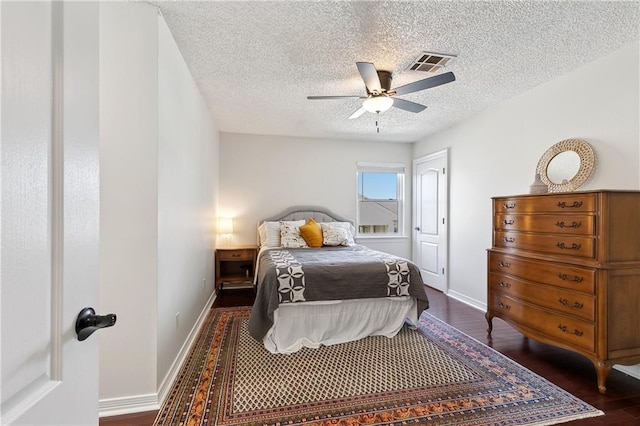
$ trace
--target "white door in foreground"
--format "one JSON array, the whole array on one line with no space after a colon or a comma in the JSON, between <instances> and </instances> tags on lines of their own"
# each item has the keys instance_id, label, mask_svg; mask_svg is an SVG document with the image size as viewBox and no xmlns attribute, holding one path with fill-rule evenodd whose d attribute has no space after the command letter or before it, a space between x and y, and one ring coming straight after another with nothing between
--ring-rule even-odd
<instances>
[{"instance_id":1,"label":"white door in foreground","mask_svg":"<svg viewBox=\"0 0 640 426\"><path fill-rule=\"evenodd\" d=\"M431 287L446 293L447 289L447 219L447 196L448 192L447 175L447 151L445 150L415 160L413 165L414 175L413 224L413 261L419 266L424 282Z\"/></svg>"},{"instance_id":2,"label":"white door in foreground","mask_svg":"<svg viewBox=\"0 0 640 426\"><path fill-rule=\"evenodd\" d=\"M99 83L98 64L98 2L2 2L0 6L2 57L0 178L1 184L1 249L2 308L1 313L2 387L1 424L40 425L90 425L98 423L98 342L96 334L82 342L78 341L75 330L76 317L84 307L97 306L99 269L98 246L99 215L98 110Z\"/></svg>"}]
</instances>

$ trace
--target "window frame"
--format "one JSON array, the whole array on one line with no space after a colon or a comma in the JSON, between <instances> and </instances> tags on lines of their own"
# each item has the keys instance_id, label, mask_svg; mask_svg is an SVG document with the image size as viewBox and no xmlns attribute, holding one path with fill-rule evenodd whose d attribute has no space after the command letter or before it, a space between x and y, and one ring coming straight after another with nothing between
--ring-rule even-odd
<instances>
[{"instance_id":1,"label":"window frame","mask_svg":"<svg viewBox=\"0 0 640 426\"><path fill-rule=\"evenodd\" d=\"M356 167L356 177L355 181L356 189L356 219L355 217L356 238L366 239L389 238L403 238L406 236L404 215L405 209L405 194L406 166L402 163L381 163L357 162ZM361 220L360 216L361 204L359 182L361 173L396 173L396 198L395 200L398 204L397 221L397 232L373 233L364 233L360 232ZM378 200L381 201L390 201L388 200Z\"/></svg>"}]
</instances>

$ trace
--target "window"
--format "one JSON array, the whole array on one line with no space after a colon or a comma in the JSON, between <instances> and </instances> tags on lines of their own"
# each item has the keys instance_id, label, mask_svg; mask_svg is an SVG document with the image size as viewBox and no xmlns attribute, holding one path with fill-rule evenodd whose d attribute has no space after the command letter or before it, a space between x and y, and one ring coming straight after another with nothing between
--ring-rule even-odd
<instances>
[{"instance_id":1,"label":"window","mask_svg":"<svg viewBox=\"0 0 640 426\"><path fill-rule=\"evenodd\" d=\"M371 236L402 236L404 232L402 220L403 214L404 166L396 164L372 164L358 163L357 168L357 234L362 237Z\"/></svg>"}]
</instances>

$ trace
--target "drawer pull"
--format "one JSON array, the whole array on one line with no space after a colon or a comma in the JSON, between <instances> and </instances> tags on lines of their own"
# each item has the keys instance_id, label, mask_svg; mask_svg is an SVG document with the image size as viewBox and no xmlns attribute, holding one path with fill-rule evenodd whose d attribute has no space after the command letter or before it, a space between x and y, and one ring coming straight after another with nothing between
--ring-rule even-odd
<instances>
[{"instance_id":1,"label":"drawer pull","mask_svg":"<svg viewBox=\"0 0 640 426\"><path fill-rule=\"evenodd\" d=\"M578 208L582 206L582 201L575 201L571 204L567 204L567 203L563 201L557 203L557 206L561 208Z\"/></svg>"},{"instance_id":2,"label":"drawer pull","mask_svg":"<svg viewBox=\"0 0 640 426\"><path fill-rule=\"evenodd\" d=\"M501 301L499 301L498 304L499 307L506 310L510 310L510 305L505 304Z\"/></svg>"},{"instance_id":3,"label":"drawer pull","mask_svg":"<svg viewBox=\"0 0 640 426\"><path fill-rule=\"evenodd\" d=\"M559 323L558 327L562 332L567 333L573 334L579 337L583 335L584 333L581 331L576 329L572 332L569 331L567 326L560 324Z\"/></svg>"},{"instance_id":4,"label":"drawer pull","mask_svg":"<svg viewBox=\"0 0 640 426\"><path fill-rule=\"evenodd\" d=\"M511 287L511 283L506 282L506 283L501 280L499 280L498 283L499 286L505 288L509 288Z\"/></svg>"},{"instance_id":5,"label":"drawer pull","mask_svg":"<svg viewBox=\"0 0 640 426\"><path fill-rule=\"evenodd\" d=\"M237 253L235 253L230 256L232 257L241 257L241 255Z\"/></svg>"},{"instance_id":6,"label":"drawer pull","mask_svg":"<svg viewBox=\"0 0 640 426\"><path fill-rule=\"evenodd\" d=\"M570 277L566 274L559 273L561 274L558 275L561 280L566 280L564 281L570 280L576 282L582 282L584 278L579 276L575 276L572 278L568 278Z\"/></svg>"},{"instance_id":7,"label":"drawer pull","mask_svg":"<svg viewBox=\"0 0 640 426\"><path fill-rule=\"evenodd\" d=\"M578 250L581 248L581 244L577 243L573 243L570 247L565 245L565 243L563 242L557 242L556 245L558 248L563 249Z\"/></svg>"},{"instance_id":8,"label":"drawer pull","mask_svg":"<svg viewBox=\"0 0 640 426\"><path fill-rule=\"evenodd\" d=\"M502 221L503 225L512 225L514 224L514 220L512 219L506 220L506 219Z\"/></svg>"},{"instance_id":9,"label":"drawer pull","mask_svg":"<svg viewBox=\"0 0 640 426\"><path fill-rule=\"evenodd\" d=\"M578 309L582 309L584 305L582 303L575 301L571 307ZM568 300L564 298L559 298L558 302L565 306L568 306L569 304Z\"/></svg>"},{"instance_id":10,"label":"drawer pull","mask_svg":"<svg viewBox=\"0 0 640 426\"><path fill-rule=\"evenodd\" d=\"M511 264L507 262L502 261L498 261L498 266L508 268L512 265Z\"/></svg>"},{"instance_id":11,"label":"drawer pull","mask_svg":"<svg viewBox=\"0 0 640 426\"><path fill-rule=\"evenodd\" d=\"M578 228L581 226L581 222L578 222L574 221L569 225L565 224L565 222L563 221L559 221L554 224L558 227L561 228L569 227L570 228Z\"/></svg>"},{"instance_id":12,"label":"drawer pull","mask_svg":"<svg viewBox=\"0 0 640 426\"><path fill-rule=\"evenodd\" d=\"M511 243L515 242L515 238L513 237L503 237L503 241L507 243Z\"/></svg>"},{"instance_id":13,"label":"drawer pull","mask_svg":"<svg viewBox=\"0 0 640 426\"><path fill-rule=\"evenodd\" d=\"M504 205L503 203L503 208L506 209L514 209L516 207L516 203L508 203L510 204L505 203Z\"/></svg>"}]
</instances>

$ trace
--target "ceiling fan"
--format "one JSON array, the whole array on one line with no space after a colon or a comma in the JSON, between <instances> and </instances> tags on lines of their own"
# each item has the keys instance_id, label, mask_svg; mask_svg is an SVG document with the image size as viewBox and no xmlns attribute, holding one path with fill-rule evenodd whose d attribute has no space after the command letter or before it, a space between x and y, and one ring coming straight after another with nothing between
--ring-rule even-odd
<instances>
[{"instance_id":1,"label":"ceiling fan","mask_svg":"<svg viewBox=\"0 0 640 426\"><path fill-rule=\"evenodd\" d=\"M361 107L348 117L354 119L359 117L365 112L379 113L387 110L393 106L400 109L411 112L418 113L424 110L426 106L420 104L396 97L397 96L412 93L455 81L455 77L453 73L449 72L413 82L390 90L392 79L392 73L388 71L377 70L373 63L365 62L356 62L357 67L366 87L367 96L350 95L340 96L308 96L307 99L314 100L339 99L355 98L364 99Z\"/></svg>"}]
</instances>

